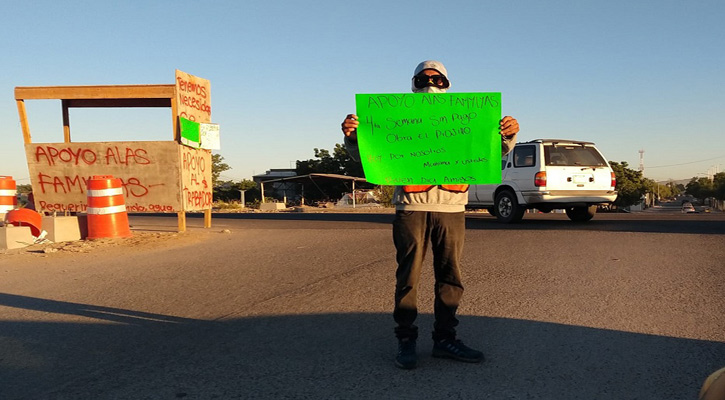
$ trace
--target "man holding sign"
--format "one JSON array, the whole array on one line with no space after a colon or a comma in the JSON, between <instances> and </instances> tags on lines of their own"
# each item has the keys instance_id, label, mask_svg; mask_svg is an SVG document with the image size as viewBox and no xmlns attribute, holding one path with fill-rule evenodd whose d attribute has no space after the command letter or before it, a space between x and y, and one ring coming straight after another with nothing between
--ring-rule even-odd
<instances>
[{"instance_id":1,"label":"man holding sign","mask_svg":"<svg viewBox=\"0 0 725 400\"><path fill-rule=\"evenodd\" d=\"M433 356L468 362L480 362L484 359L482 352L469 348L456 338L456 328L458 324L456 313L463 291L460 268L465 232L465 206L468 201L468 183L454 180L420 182L414 178L396 177L389 184L397 185L392 199L396 207L396 216L392 226L397 262L394 318L397 324L395 334L398 340L398 351L395 362L398 367L405 369L415 368L417 364L416 342L418 335L418 329L414 322L417 316L417 290L423 259L430 240L434 257L435 295L434 309L435 319L433 335ZM349 114L342 123L346 147L353 158L364 160L363 167L384 158L372 154L372 149L363 146L372 142L374 128L386 128L369 118L361 123L356 114ZM421 63L416 67L412 81L413 93L446 93L450 85L446 68L440 62L429 60ZM499 121L499 131L501 139L501 155L507 154L514 146L519 128L517 120L507 115ZM420 115L415 118L387 119L387 128L393 129L399 126L420 124L424 120L443 122L442 117L425 115ZM400 134L388 132L385 137L388 142L423 139L421 135ZM461 160L452 161L440 158L437 162L427 162L424 166L432 168L445 168L452 163L460 164ZM418 153L409 152L407 156L428 155L434 152L445 152L444 148L425 148ZM416 99L408 99L398 96L400 105L408 106ZM500 158L495 162L500 180ZM477 158L468 158L461 162L475 163ZM490 149L474 149L482 153ZM396 154L390 153L390 159L396 158ZM358 127L362 133L358 139ZM462 135L467 133L463 130L458 130Z\"/></svg>"}]
</instances>

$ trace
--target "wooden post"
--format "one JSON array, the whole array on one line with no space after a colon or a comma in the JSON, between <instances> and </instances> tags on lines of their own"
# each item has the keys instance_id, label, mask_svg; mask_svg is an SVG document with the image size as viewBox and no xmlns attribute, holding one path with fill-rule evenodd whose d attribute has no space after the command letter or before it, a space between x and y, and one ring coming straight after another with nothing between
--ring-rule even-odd
<instances>
[{"instance_id":1,"label":"wooden post","mask_svg":"<svg viewBox=\"0 0 725 400\"><path fill-rule=\"evenodd\" d=\"M260 181L261 193L261 203L265 203L264 186L264 182L262 181Z\"/></svg>"},{"instance_id":2,"label":"wooden post","mask_svg":"<svg viewBox=\"0 0 725 400\"><path fill-rule=\"evenodd\" d=\"M204 228L211 228L212 216L212 210L210 209L205 209L204 212Z\"/></svg>"},{"instance_id":3,"label":"wooden post","mask_svg":"<svg viewBox=\"0 0 725 400\"><path fill-rule=\"evenodd\" d=\"M70 128L69 123L69 119L68 100L61 100L62 110L63 129L64 137L64 143L71 143Z\"/></svg>"},{"instance_id":4,"label":"wooden post","mask_svg":"<svg viewBox=\"0 0 725 400\"><path fill-rule=\"evenodd\" d=\"M172 124L173 140L180 143L180 133L178 113L176 86L174 86L174 93L171 99L172 117Z\"/></svg>"},{"instance_id":5,"label":"wooden post","mask_svg":"<svg viewBox=\"0 0 725 400\"><path fill-rule=\"evenodd\" d=\"M23 100L16 100L22 130L24 139L24 143L27 144L31 143L31 138L27 116L26 108Z\"/></svg>"},{"instance_id":6,"label":"wooden post","mask_svg":"<svg viewBox=\"0 0 725 400\"><path fill-rule=\"evenodd\" d=\"M177 213L178 217L178 231L181 232L185 232L186 230L186 218L185 211L181 211Z\"/></svg>"},{"instance_id":7,"label":"wooden post","mask_svg":"<svg viewBox=\"0 0 725 400\"><path fill-rule=\"evenodd\" d=\"M356 208L356 204L355 187L355 181L353 178L352 183L352 188L353 204L353 208Z\"/></svg>"}]
</instances>

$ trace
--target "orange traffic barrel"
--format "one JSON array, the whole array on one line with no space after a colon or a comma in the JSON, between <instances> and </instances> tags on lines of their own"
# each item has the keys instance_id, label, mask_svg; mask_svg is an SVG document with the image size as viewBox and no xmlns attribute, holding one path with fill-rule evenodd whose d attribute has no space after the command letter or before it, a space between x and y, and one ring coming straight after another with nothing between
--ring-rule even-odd
<instances>
[{"instance_id":1,"label":"orange traffic barrel","mask_svg":"<svg viewBox=\"0 0 725 400\"><path fill-rule=\"evenodd\" d=\"M0 213L5 213L16 208L17 204L17 194L16 181L10 176L0 176Z\"/></svg>"},{"instance_id":2,"label":"orange traffic barrel","mask_svg":"<svg viewBox=\"0 0 725 400\"><path fill-rule=\"evenodd\" d=\"M129 225L125 204L123 192L121 185L121 180L109 175L96 175L87 181L87 199L88 203L87 214L88 232L87 239L114 238L128 237L132 236Z\"/></svg>"},{"instance_id":3,"label":"orange traffic barrel","mask_svg":"<svg viewBox=\"0 0 725 400\"><path fill-rule=\"evenodd\" d=\"M31 230L32 235L36 237L40 236L42 224L42 215L33 210L25 208L21 208L8 211L5 218L6 222L15 226L29 226Z\"/></svg>"}]
</instances>

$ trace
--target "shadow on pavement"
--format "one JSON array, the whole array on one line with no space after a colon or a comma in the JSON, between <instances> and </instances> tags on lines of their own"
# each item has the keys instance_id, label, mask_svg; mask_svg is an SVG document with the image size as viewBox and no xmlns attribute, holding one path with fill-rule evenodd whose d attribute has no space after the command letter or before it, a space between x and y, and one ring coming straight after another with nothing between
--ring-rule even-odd
<instances>
[{"instance_id":1,"label":"shadow on pavement","mask_svg":"<svg viewBox=\"0 0 725 400\"><path fill-rule=\"evenodd\" d=\"M601 398L676 399L695 398L704 378L725 363L725 343L659 336L514 319L462 316L461 335L470 346L483 348L488 359L480 366L430 358L431 344L426 334L419 339L420 368L406 372L393 367L394 344L391 316L384 314L332 314L265 316L217 321L201 321L94 306L4 295L0 299L0 306L55 313L101 317L102 321L85 323L0 321L0 387L3 399L131 399L332 398L399 398L584 399ZM125 320L109 322L102 314L122 314ZM421 327L431 326L431 315L420 315Z\"/></svg>"}]
</instances>

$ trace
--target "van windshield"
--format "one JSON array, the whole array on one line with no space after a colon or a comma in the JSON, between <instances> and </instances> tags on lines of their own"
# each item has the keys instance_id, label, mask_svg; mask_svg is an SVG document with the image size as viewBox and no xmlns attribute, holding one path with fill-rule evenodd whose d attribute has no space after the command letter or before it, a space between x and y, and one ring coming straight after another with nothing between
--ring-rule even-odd
<instances>
[{"instance_id":1,"label":"van windshield","mask_svg":"<svg viewBox=\"0 0 725 400\"><path fill-rule=\"evenodd\" d=\"M607 166L606 162L599 152L593 147L588 146L568 145L545 145L545 162L547 166L583 166L592 167Z\"/></svg>"}]
</instances>

